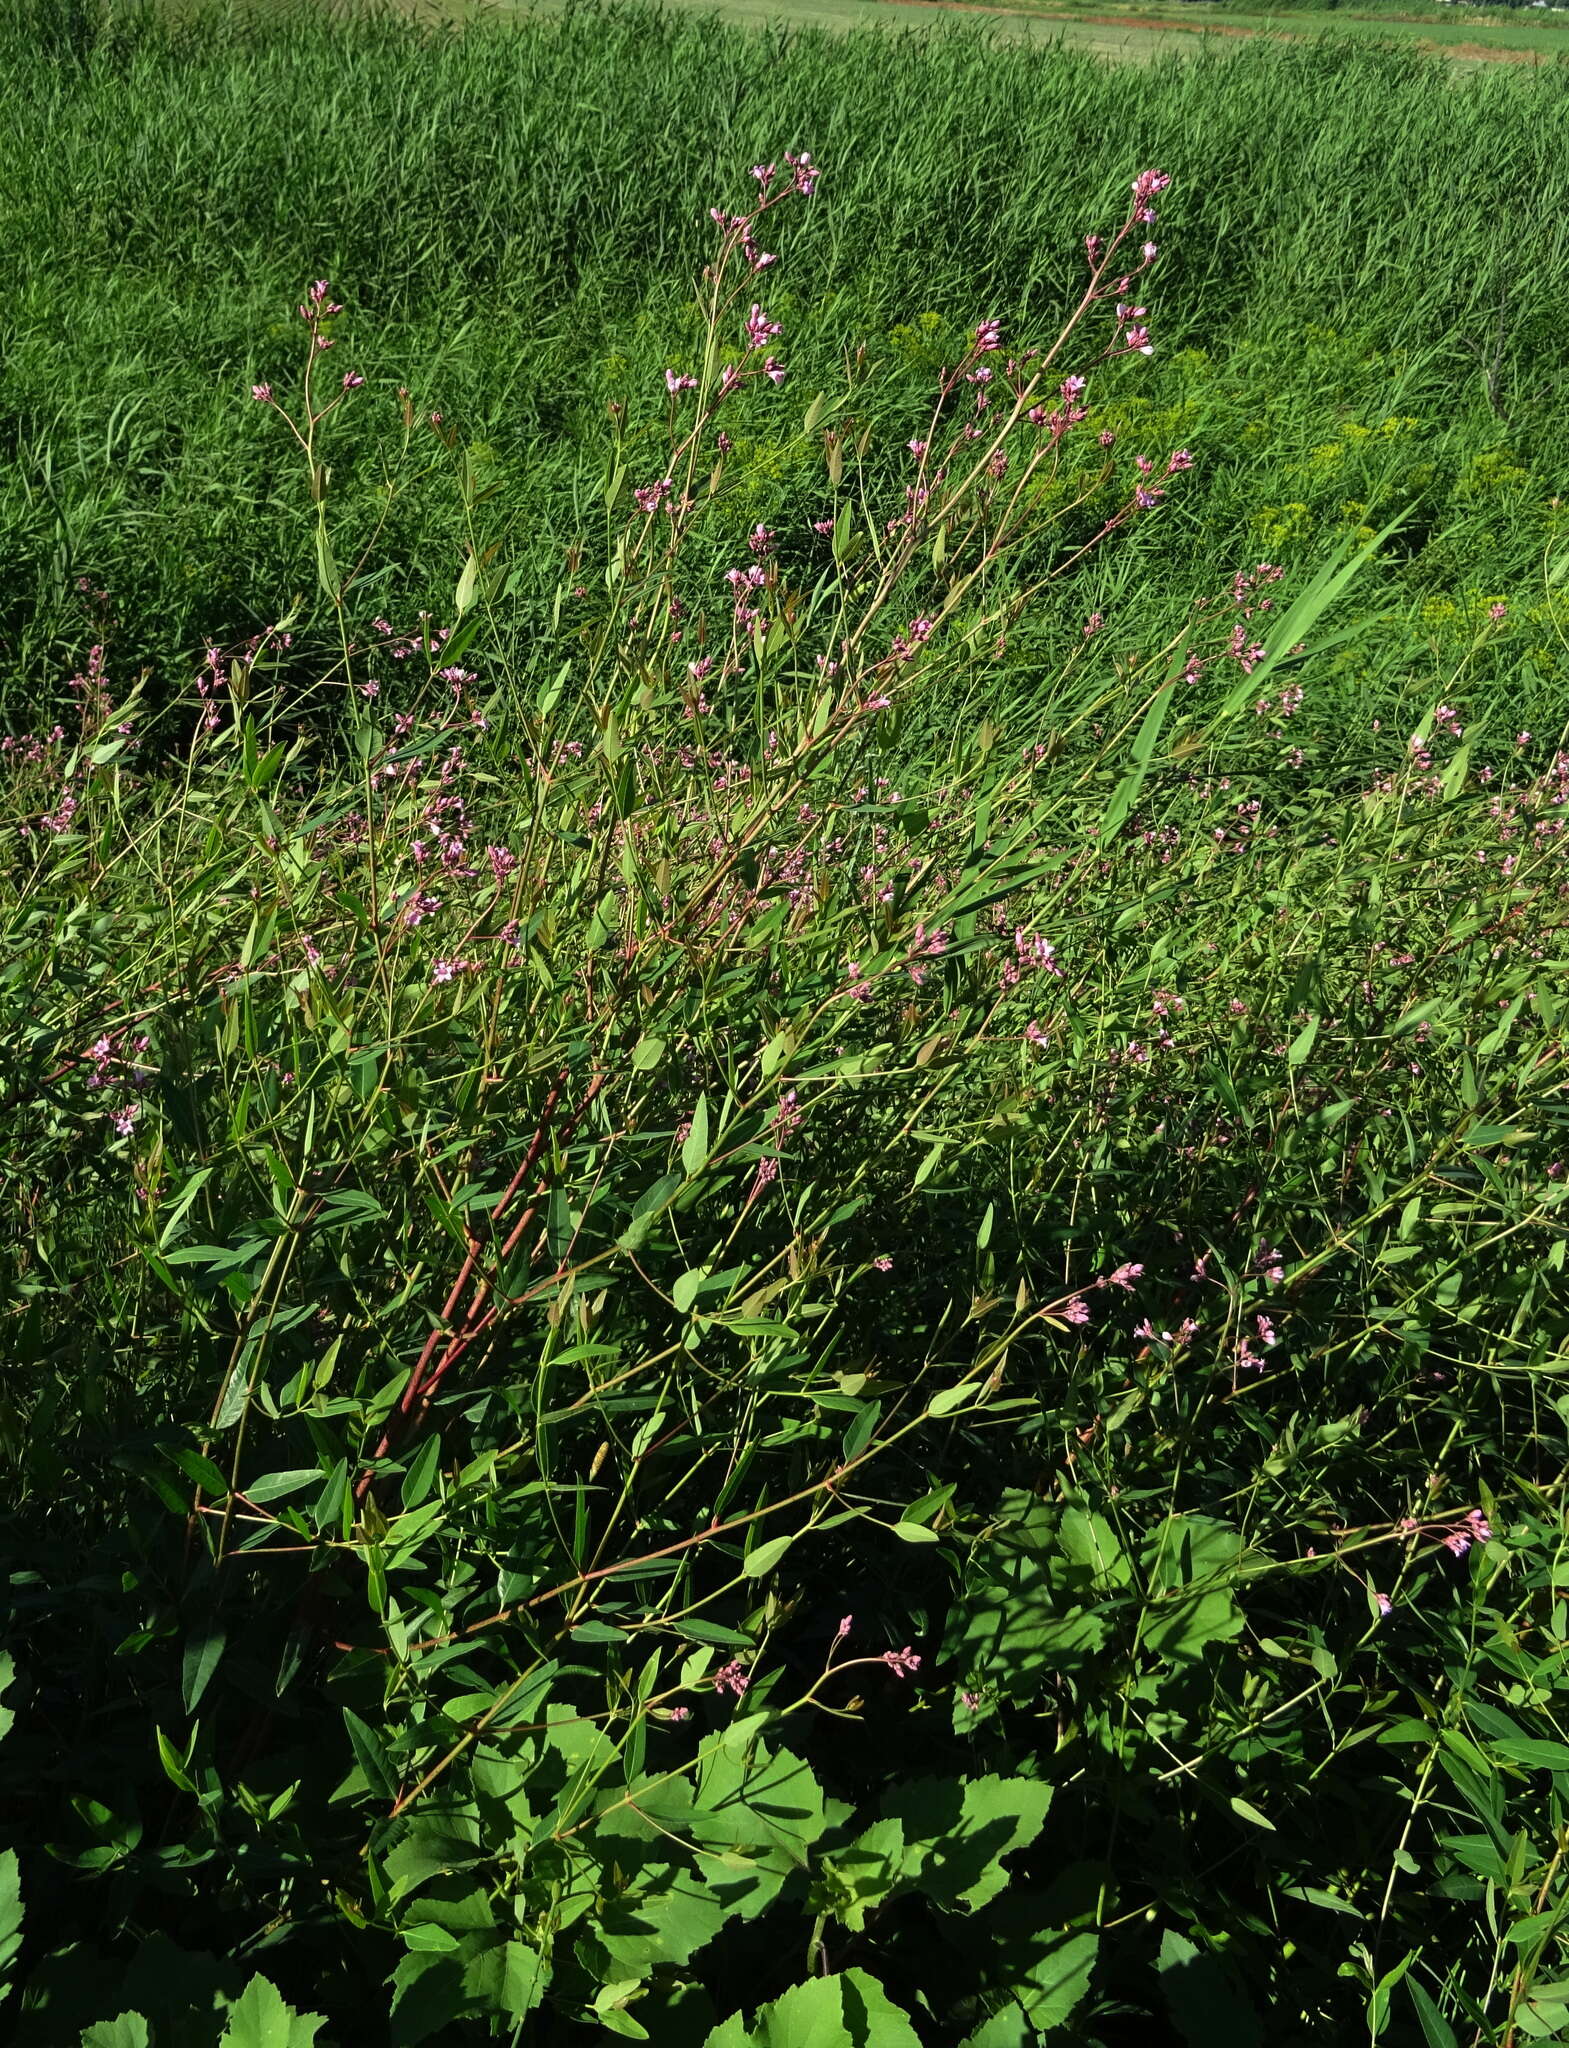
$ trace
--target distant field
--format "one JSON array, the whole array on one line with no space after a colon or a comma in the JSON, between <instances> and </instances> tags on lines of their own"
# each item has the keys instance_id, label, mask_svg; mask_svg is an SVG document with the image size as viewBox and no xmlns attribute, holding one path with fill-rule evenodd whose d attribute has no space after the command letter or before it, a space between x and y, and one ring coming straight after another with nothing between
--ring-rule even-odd
<instances>
[{"instance_id":1,"label":"distant field","mask_svg":"<svg viewBox=\"0 0 1569 2048\"><path fill-rule=\"evenodd\" d=\"M1190 55L1199 49L1223 53L1256 38L1309 39L1322 35L1415 47L1467 66L1496 62L1535 65L1569 54L1569 14L1523 9L1492 11L1452 8L1347 9L1320 5L1289 5L1278 11L1206 4L1206 0L1148 0L1148 4L1119 5L1117 0L937 0L672 0L672 4L740 25L904 29L912 22L979 22L1009 41L1060 44L1114 61L1145 62L1166 54ZM420 16L435 20L472 22L531 12L556 12L562 0L396 0Z\"/></svg>"}]
</instances>

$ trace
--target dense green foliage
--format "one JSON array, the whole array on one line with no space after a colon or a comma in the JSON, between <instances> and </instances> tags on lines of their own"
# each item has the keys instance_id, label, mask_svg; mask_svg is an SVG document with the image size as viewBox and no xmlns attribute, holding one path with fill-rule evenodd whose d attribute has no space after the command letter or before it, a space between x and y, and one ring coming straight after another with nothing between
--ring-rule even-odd
<instances>
[{"instance_id":1,"label":"dense green foliage","mask_svg":"<svg viewBox=\"0 0 1569 2048\"><path fill-rule=\"evenodd\" d=\"M87 8L35 7L13 56L7 394L22 456L6 483L9 735L0 751L0 1155L9 1231L0 1426L8 1584L0 1674L0 1984L8 2036L36 2048L637 2039L730 2048L1369 2042L1513 2048L1569 2029L1569 1688L1563 971L1568 801L1551 288L1563 265L1559 83L1448 86L1393 58L1287 54L1151 78L954 43L880 45L875 89L841 44L761 45L650 15L570 16L503 41L422 42L388 25L96 34ZM1146 261L1127 186L1152 161L1175 175ZM1464 352L1506 312L1490 395Z\"/></svg>"},{"instance_id":2,"label":"dense green foliage","mask_svg":"<svg viewBox=\"0 0 1569 2048\"><path fill-rule=\"evenodd\" d=\"M977 35L747 38L686 15L574 11L508 35L420 38L394 22L326 25L308 11L226 35L219 21L43 44L18 6L0 24L0 256L13 283L0 310L0 635L6 697L29 718L103 629L80 605L79 576L110 592L117 661L169 681L208 640L228 647L310 578L275 436L237 400L277 369L288 309L308 277L328 275L355 310L373 406L338 447L339 486L376 503L375 442L401 384L456 427L484 473L483 538L504 543L517 633L535 628L599 468L606 403L647 391L683 341L709 204L759 157L801 145L836 163L835 205L803 228L781 287L798 386L825 387L858 342L926 377L967 327L998 308L1044 322L1074 291L1081 225L1116 204L1130 160L1175 167L1153 364L1121 384L1143 433L1192 447L1199 465L1179 512L1118 563L1087 566L1081 600L1144 647L1249 554L1308 564L1384 506L1412 508L1394 573L1406 601L1508 593L1539 566L1569 454L1559 305L1569 284L1569 78L1492 72L1467 79L1410 55L1324 43L1122 70L1064 53L989 48ZM429 606L428 565L448 559L463 530L444 507L406 499L389 508L380 555L390 601ZM800 518L811 477L762 436L749 477L761 517Z\"/></svg>"}]
</instances>

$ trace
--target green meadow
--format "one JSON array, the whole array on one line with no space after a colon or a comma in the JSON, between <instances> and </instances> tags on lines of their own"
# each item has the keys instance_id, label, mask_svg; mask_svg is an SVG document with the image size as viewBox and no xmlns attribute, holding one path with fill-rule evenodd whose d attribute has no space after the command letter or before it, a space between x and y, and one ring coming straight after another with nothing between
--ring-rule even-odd
<instances>
[{"instance_id":1,"label":"green meadow","mask_svg":"<svg viewBox=\"0 0 1569 2048\"><path fill-rule=\"evenodd\" d=\"M7 1220L0 1313L0 1999L22 2048L231 2048L647 2040L677 2048L1517 2047L1569 2037L1569 1660L1566 964L1569 71L1426 54L1414 38L1554 44L1555 20L1392 21L1293 9L1279 38L1182 35L1123 64L1049 34L886 7L816 25L623 4L477 13L18 0L0 23L0 1160Z\"/></svg>"}]
</instances>

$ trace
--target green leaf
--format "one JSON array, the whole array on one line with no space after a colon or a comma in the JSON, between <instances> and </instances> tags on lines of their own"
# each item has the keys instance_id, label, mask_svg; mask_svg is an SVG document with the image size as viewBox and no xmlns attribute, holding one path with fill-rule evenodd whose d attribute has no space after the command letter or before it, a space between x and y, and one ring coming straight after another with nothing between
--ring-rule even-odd
<instances>
[{"instance_id":1,"label":"green leaf","mask_svg":"<svg viewBox=\"0 0 1569 2048\"><path fill-rule=\"evenodd\" d=\"M687 1270L676 1279L672 1287L672 1299L678 1313L686 1314L703 1290L710 1275L710 1269L707 1265Z\"/></svg>"},{"instance_id":2,"label":"green leaf","mask_svg":"<svg viewBox=\"0 0 1569 2048\"><path fill-rule=\"evenodd\" d=\"M790 1548L795 1539L792 1533L770 1539L749 1552L743 1563L743 1573L750 1578L761 1578L775 1566Z\"/></svg>"},{"instance_id":3,"label":"green leaf","mask_svg":"<svg viewBox=\"0 0 1569 2048\"><path fill-rule=\"evenodd\" d=\"M325 2021L323 2014L297 2012L264 1976L256 1975L230 2009L220 2048L309 2048Z\"/></svg>"},{"instance_id":4,"label":"green leaf","mask_svg":"<svg viewBox=\"0 0 1569 2048\"><path fill-rule=\"evenodd\" d=\"M672 1170L661 1177L640 1195L634 1205L630 1221L616 1241L620 1249L631 1251L640 1247L658 1216L684 1184L685 1174Z\"/></svg>"},{"instance_id":5,"label":"green leaf","mask_svg":"<svg viewBox=\"0 0 1569 2048\"><path fill-rule=\"evenodd\" d=\"M446 1929L434 1923L419 1923L402 1928L402 1937L409 1950L437 1953L449 1953L458 1946L458 1937Z\"/></svg>"},{"instance_id":6,"label":"green leaf","mask_svg":"<svg viewBox=\"0 0 1569 2048\"><path fill-rule=\"evenodd\" d=\"M342 1710L345 1725L359 1766L370 1788L388 1798L395 1795L394 1778L387 1765L381 1741L373 1729L348 1707Z\"/></svg>"},{"instance_id":7,"label":"green leaf","mask_svg":"<svg viewBox=\"0 0 1569 2048\"><path fill-rule=\"evenodd\" d=\"M214 1170L209 1166L199 1169L189 1178L164 1214L164 1219L159 1238L159 1250L165 1250L187 1212Z\"/></svg>"},{"instance_id":8,"label":"green leaf","mask_svg":"<svg viewBox=\"0 0 1569 2048\"><path fill-rule=\"evenodd\" d=\"M1569 1745L1558 1742L1521 1737L1495 1739L1491 1744L1492 1749L1506 1760L1531 1767L1558 1771L1569 1770Z\"/></svg>"},{"instance_id":9,"label":"green leaf","mask_svg":"<svg viewBox=\"0 0 1569 2048\"><path fill-rule=\"evenodd\" d=\"M841 1975L806 1979L755 2013L750 2029L740 2014L709 2032L704 2048L919 2048L919 2040L906 2013L890 2001L879 1983L864 1971L853 1969Z\"/></svg>"},{"instance_id":10,"label":"green leaf","mask_svg":"<svg viewBox=\"0 0 1569 2048\"><path fill-rule=\"evenodd\" d=\"M15 1962L20 1949L23 1915L18 1858L13 1850L0 1851L0 1996L11 1987Z\"/></svg>"},{"instance_id":11,"label":"green leaf","mask_svg":"<svg viewBox=\"0 0 1569 2048\"><path fill-rule=\"evenodd\" d=\"M781 1029L772 1036L764 1047L761 1057L761 1072L764 1080L770 1080L790 1057L794 1046L793 1036L788 1029Z\"/></svg>"},{"instance_id":12,"label":"green leaf","mask_svg":"<svg viewBox=\"0 0 1569 2048\"><path fill-rule=\"evenodd\" d=\"M1459 2048L1458 2037L1429 1994L1413 1975L1408 1974L1405 1980L1407 1993L1416 2012L1428 2048Z\"/></svg>"},{"instance_id":13,"label":"green leaf","mask_svg":"<svg viewBox=\"0 0 1569 2048\"><path fill-rule=\"evenodd\" d=\"M140 2013L127 2011L113 2019L97 2022L85 2028L81 2036L82 2048L149 2048L150 2036L148 2020Z\"/></svg>"},{"instance_id":14,"label":"green leaf","mask_svg":"<svg viewBox=\"0 0 1569 2048\"><path fill-rule=\"evenodd\" d=\"M845 1432L842 1442L842 1456L847 1463L860 1456L873 1436L881 1415L881 1402L874 1400L862 1405Z\"/></svg>"},{"instance_id":15,"label":"green leaf","mask_svg":"<svg viewBox=\"0 0 1569 2048\"><path fill-rule=\"evenodd\" d=\"M302 1489L306 1486L321 1479L319 1467L286 1470L267 1475L246 1484L243 1491L248 1500L259 1503L266 1503Z\"/></svg>"},{"instance_id":16,"label":"green leaf","mask_svg":"<svg viewBox=\"0 0 1569 2048\"><path fill-rule=\"evenodd\" d=\"M1297 1033L1290 1043L1287 1053L1288 1064L1293 1067L1301 1065L1311 1052L1319 1031L1321 1020L1316 1012Z\"/></svg>"},{"instance_id":17,"label":"green leaf","mask_svg":"<svg viewBox=\"0 0 1569 2048\"><path fill-rule=\"evenodd\" d=\"M607 890L598 902L583 942L590 950L598 950L604 947L618 928L620 908L619 901L614 890Z\"/></svg>"},{"instance_id":18,"label":"green leaf","mask_svg":"<svg viewBox=\"0 0 1569 2048\"><path fill-rule=\"evenodd\" d=\"M1087 1931L1048 1936L1023 1973L1015 1993L1034 2027L1043 2032L1065 2025L1088 1991L1098 1954L1099 1936Z\"/></svg>"},{"instance_id":19,"label":"green leaf","mask_svg":"<svg viewBox=\"0 0 1569 2048\"><path fill-rule=\"evenodd\" d=\"M1034 1780L986 1776L966 1781L923 1778L896 1785L881 1801L882 1814L901 1820L906 1845L903 1874L906 1885L922 1890L948 1910L974 1911L1006 1889L1009 1879L1001 1859L1036 1839L1042 1829L1052 1796L1050 1787Z\"/></svg>"},{"instance_id":20,"label":"green leaf","mask_svg":"<svg viewBox=\"0 0 1569 2048\"><path fill-rule=\"evenodd\" d=\"M186 1643L182 1659L182 1698L187 1716L194 1714L223 1654L226 1642L226 1632L215 1616L198 1619Z\"/></svg>"},{"instance_id":21,"label":"green leaf","mask_svg":"<svg viewBox=\"0 0 1569 2048\"><path fill-rule=\"evenodd\" d=\"M682 1143L680 1156L683 1169L688 1178L695 1177L706 1162L709 1154L709 1114L706 1093L701 1093L694 1108L688 1133Z\"/></svg>"},{"instance_id":22,"label":"green leaf","mask_svg":"<svg viewBox=\"0 0 1569 2048\"><path fill-rule=\"evenodd\" d=\"M1168 678L1153 698L1142 721L1131 750L1132 767L1127 771L1108 803L1099 822L1099 839L1103 844L1119 829L1131 810L1145 781L1158 739L1176 693L1174 678Z\"/></svg>"},{"instance_id":23,"label":"green leaf","mask_svg":"<svg viewBox=\"0 0 1569 2048\"><path fill-rule=\"evenodd\" d=\"M325 526L321 524L318 528L316 539L316 552L319 583L324 593L335 602L339 591L339 572Z\"/></svg>"},{"instance_id":24,"label":"green leaf","mask_svg":"<svg viewBox=\"0 0 1569 2048\"><path fill-rule=\"evenodd\" d=\"M441 1455L441 1437L433 1434L421 1446L403 1477L400 1490L401 1504L405 1510L412 1510L425 1501L434 1488Z\"/></svg>"},{"instance_id":25,"label":"green leaf","mask_svg":"<svg viewBox=\"0 0 1569 2048\"><path fill-rule=\"evenodd\" d=\"M189 1753L183 1755L161 1727L154 1731L164 1773L177 1788L184 1793L195 1795L198 1789L189 1774ZM195 1741L194 1730L189 1750L194 1753Z\"/></svg>"},{"instance_id":26,"label":"green leaf","mask_svg":"<svg viewBox=\"0 0 1569 2048\"><path fill-rule=\"evenodd\" d=\"M1229 1798L1229 1806L1238 1816L1256 1827L1272 1832L1276 1831L1275 1824L1256 1807L1239 1796L1234 1795Z\"/></svg>"},{"instance_id":27,"label":"green leaf","mask_svg":"<svg viewBox=\"0 0 1569 2048\"><path fill-rule=\"evenodd\" d=\"M985 1390L985 1382L980 1380L968 1380L939 1390L932 1398L928 1405L928 1414L933 1417L942 1417L974 1403Z\"/></svg>"}]
</instances>

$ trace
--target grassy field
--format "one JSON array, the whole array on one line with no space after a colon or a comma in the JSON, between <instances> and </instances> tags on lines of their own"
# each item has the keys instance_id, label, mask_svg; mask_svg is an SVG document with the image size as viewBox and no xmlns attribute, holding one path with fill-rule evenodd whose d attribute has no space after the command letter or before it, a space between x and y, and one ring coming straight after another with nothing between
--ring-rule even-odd
<instances>
[{"instance_id":1,"label":"grassy field","mask_svg":"<svg viewBox=\"0 0 1569 2048\"><path fill-rule=\"evenodd\" d=\"M1235 0L1070 0L828 0L680 0L729 23L756 28L884 29L902 33L916 18L933 30L969 20L1007 42L1046 43L1124 63L1195 53L1201 46L1218 55L1248 39L1347 39L1410 48L1447 58L1463 72L1493 62L1535 65L1554 62L1569 49L1558 12L1461 6L1344 8L1317 1L1270 10L1243 5ZM521 13L552 13L561 0L398 0L415 18L434 23L503 22Z\"/></svg>"},{"instance_id":2,"label":"grassy field","mask_svg":"<svg viewBox=\"0 0 1569 2048\"><path fill-rule=\"evenodd\" d=\"M0 2026L27 2048L289 2048L652 2040L663 2048L1520 2047L1569 2035L1569 1441L1564 990L1569 774L1564 289L1569 280L1569 73L1444 60L1350 35L1210 39L1137 66L884 6L878 27L744 27L686 9L569 6L463 28L361 10L131 9L31 0L0 18L0 432L0 1163L7 1217L0 1420Z\"/></svg>"}]
</instances>

